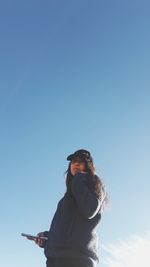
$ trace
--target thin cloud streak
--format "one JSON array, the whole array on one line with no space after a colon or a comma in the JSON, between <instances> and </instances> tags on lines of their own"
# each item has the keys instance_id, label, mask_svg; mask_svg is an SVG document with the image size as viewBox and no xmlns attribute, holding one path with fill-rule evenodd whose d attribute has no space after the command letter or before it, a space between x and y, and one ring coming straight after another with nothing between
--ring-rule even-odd
<instances>
[{"instance_id":1,"label":"thin cloud streak","mask_svg":"<svg viewBox=\"0 0 150 267\"><path fill-rule=\"evenodd\" d=\"M103 250L107 253L107 256L103 259L103 263L104 263L106 267L142 267L140 266L149 267L150 265L150 234L146 234L142 236L137 235L132 236L124 240L120 240L115 243L109 244L105 246L105 245L102 246Z\"/></svg>"},{"instance_id":2,"label":"thin cloud streak","mask_svg":"<svg viewBox=\"0 0 150 267\"><path fill-rule=\"evenodd\" d=\"M24 83L29 75L30 74L30 70L29 68L25 70L20 77L19 79L18 77L18 80L15 86L15 87L12 88L6 100L3 104L0 111L2 112L0 113L4 113L11 103L16 96L22 88Z\"/></svg>"}]
</instances>

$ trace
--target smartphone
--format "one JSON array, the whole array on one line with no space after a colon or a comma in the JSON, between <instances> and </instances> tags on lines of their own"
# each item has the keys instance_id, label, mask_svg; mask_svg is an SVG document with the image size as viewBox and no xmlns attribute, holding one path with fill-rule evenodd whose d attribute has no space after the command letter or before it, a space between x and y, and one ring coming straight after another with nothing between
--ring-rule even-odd
<instances>
[{"instance_id":1,"label":"smartphone","mask_svg":"<svg viewBox=\"0 0 150 267\"><path fill-rule=\"evenodd\" d=\"M21 233L21 237L22 236L29 238L31 240L35 240L36 238L40 238L41 240L45 240L49 239L46 237L42 237L36 236L29 234Z\"/></svg>"}]
</instances>

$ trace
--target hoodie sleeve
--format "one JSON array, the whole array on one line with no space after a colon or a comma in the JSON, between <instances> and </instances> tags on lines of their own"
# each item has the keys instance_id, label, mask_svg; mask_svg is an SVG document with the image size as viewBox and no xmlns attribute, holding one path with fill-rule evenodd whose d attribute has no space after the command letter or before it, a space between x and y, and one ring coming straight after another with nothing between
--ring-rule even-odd
<instances>
[{"instance_id":1,"label":"hoodie sleeve","mask_svg":"<svg viewBox=\"0 0 150 267\"><path fill-rule=\"evenodd\" d=\"M98 212L101 206L101 202L94 193L90 191L86 183L86 178L87 174L79 173L77 173L74 177L72 183L72 193L76 201L78 208L82 215L88 219L92 219Z\"/></svg>"}]
</instances>

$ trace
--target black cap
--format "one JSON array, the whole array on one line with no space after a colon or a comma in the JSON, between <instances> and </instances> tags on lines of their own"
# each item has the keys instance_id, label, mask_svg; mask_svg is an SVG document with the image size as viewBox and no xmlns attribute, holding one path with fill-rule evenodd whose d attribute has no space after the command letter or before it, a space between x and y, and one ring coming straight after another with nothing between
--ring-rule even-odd
<instances>
[{"instance_id":1,"label":"black cap","mask_svg":"<svg viewBox=\"0 0 150 267\"><path fill-rule=\"evenodd\" d=\"M85 160L87 160L93 162L93 160L89 151L82 149L75 151L74 153L69 155L67 158L68 161L70 161L77 157L81 158Z\"/></svg>"}]
</instances>

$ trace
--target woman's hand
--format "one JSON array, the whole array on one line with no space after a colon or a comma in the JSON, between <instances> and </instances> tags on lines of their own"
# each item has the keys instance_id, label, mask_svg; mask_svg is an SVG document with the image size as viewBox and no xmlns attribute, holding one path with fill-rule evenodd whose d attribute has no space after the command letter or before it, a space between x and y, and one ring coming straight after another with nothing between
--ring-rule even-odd
<instances>
[{"instance_id":1,"label":"woman's hand","mask_svg":"<svg viewBox=\"0 0 150 267\"><path fill-rule=\"evenodd\" d=\"M44 237L44 235L45 237L44 232L41 232L37 234L37 236L34 241L35 241L36 244L41 247L42 246L43 246L45 240L40 238L40 237Z\"/></svg>"}]
</instances>

